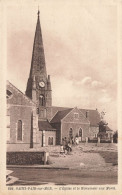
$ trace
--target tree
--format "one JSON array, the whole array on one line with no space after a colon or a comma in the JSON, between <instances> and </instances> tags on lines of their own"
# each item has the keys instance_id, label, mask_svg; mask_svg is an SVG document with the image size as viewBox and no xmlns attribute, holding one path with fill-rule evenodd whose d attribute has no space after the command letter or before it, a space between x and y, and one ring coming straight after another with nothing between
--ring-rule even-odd
<instances>
[{"instance_id":1,"label":"tree","mask_svg":"<svg viewBox=\"0 0 122 195\"><path fill-rule=\"evenodd\" d=\"M118 131L116 131L113 135L113 141L114 143L118 143Z\"/></svg>"},{"instance_id":2,"label":"tree","mask_svg":"<svg viewBox=\"0 0 122 195\"><path fill-rule=\"evenodd\" d=\"M107 121L101 120L99 123L99 132L106 132L106 126L109 124L105 122Z\"/></svg>"},{"instance_id":3,"label":"tree","mask_svg":"<svg viewBox=\"0 0 122 195\"><path fill-rule=\"evenodd\" d=\"M107 127L108 123L106 123L106 121L102 119L99 123L99 130L98 137L105 139L107 138L108 134L106 132Z\"/></svg>"}]
</instances>

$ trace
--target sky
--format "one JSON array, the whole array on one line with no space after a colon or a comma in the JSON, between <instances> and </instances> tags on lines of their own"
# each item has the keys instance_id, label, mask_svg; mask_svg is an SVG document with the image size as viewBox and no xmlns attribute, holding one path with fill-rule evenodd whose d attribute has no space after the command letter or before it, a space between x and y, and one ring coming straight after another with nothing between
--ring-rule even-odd
<instances>
[{"instance_id":1,"label":"sky","mask_svg":"<svg viewBox=\"0 0 122 195\"><path fill-rule=\"evenodd\" d=\"M11 4L7 6L7 79L24 93L25 91L31 63L32 51L37 18L38 5L39 3L40 14L40 18L46 62L47 72L51 77L53 100L53 106L75 107L89 109L98 109L99 112L104 111L106 112L105 119L107 121L110 128L117 131L117 11L115 5L107 6L109 5L82 5L81 1L58 1L52 0L50 1L41 1L37 2L32 5L20 4Z\"/></svg>"}]
</instances>

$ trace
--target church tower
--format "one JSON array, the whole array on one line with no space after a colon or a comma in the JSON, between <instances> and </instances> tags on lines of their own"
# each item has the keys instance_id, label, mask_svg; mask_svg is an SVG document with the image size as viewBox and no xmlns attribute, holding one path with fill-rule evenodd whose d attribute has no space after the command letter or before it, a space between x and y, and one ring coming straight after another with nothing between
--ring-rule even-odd
<instances>
[{"instance_id":1,"label":"church tower","mask_svg":"<svg viewBox=\"0 0 122 195\"><path fill-rule=\"evenodd\" d=\"M52 93L51 86L50 75L47 76L46 66L45 59L43 43L41 28L40 23L40 13L38 10L38 15L36 28L34 41L33 48L32 59L31 63L31 67L26 90L26 95L30 98L36 103L37 107L37 112L39 116L39 120L46 120L51 118L51 114L52 98Z\"/></svg>"}]
</instances>

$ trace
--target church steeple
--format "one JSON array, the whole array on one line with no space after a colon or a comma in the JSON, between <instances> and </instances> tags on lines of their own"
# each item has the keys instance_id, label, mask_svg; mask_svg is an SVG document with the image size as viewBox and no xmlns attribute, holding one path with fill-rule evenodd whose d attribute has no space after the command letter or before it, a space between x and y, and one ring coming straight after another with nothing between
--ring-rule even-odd
<instances>
[{"instance_id":1,"label":"church steeple","mask_svg":"<svg viewBox=\"0 0 122 195\"><path fill-rule=\"evenodd\" d=\"M27 84L26 93L26 95L34 101L39 109L40 113L38 118L43 119L49 116L48 118L50 118L50 108L52 105L52 94L51 85L50 76L47 77L46 65L45 60L44 49L42 35L40 21L40 12L38 9L37 17L37 21L35 34L33 48L31 64L30 72Z\"/></svg>"},{"instance_id":2,"label":"church steeple","mask_svg":"<svg viewBox=\"0 0 122 195\"><path fill-rule=\"evenodd\" d=\"M46 67L44 51L42 35L40 23L40 11L38 10L37 16L38 15L37 19L37 23L36 28L34 40L33 49L31 64L31 67L28 81L26 91L26 95L30 97L31 99L32 97L32 92L31 94L32 89L33 77L35 76L36 83L40 81L41 80L43 80L46 84L47 80L47 76Z\"/></svg>"},{"instance_id":3,"label":"church steeple","mask_svg":"<svg viewBox=\"0 0 122 195\"><path fill-rule=\"evenodd\" d=\"M38 9L38 13L37 11L38 18L40 15L39 6Z\"/></svg>"},{"instance_id":4,"label":"church steeple","mask_svg":"<svg viewBox=\"0 0 122 195\"><path fill-rule=\"evenodd\" d=\"M45 78L47 76L46 69L45 58L44 51L43 42L41 29L40 22L40 11L38 10L37 16L38 15L36 28L34 42L33 49L32 60L31 64L30 77L33 77L36 73L36 75L40 74L41 77L43 73L43 77L45 74Z\"/></svg>"}]
</instances>

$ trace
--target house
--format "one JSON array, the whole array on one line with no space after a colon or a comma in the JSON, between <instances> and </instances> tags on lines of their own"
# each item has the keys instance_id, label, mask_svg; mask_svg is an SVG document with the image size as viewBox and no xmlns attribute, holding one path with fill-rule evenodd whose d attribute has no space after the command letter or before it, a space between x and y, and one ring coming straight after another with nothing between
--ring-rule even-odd
<instances>
[{"instance_id":1,"label":"house","mask_svg":"<svg viewBox=\"0 0 122 195\"><path fill-rule=\"evenodd\" d=\"M99 114L97 110L86 110L78 109L77 107L73 109L71 108L62 111L58 111L55 115L50 122L53 127L57 129L56 134L56 144L60 144L62 143L62 139L67 138L75 138L76 136L79 137L79 141L84 141L86 137L94 137L98 134L99 130L98 121L99 123L100 117L99 119ZM89 112L90 114L90 115L88 114Z\"/></svg>"}]
</instances>

